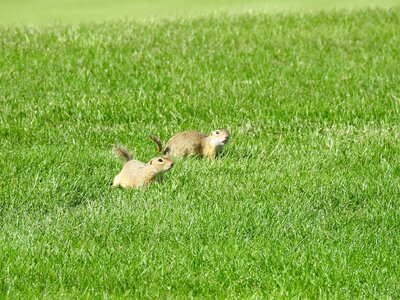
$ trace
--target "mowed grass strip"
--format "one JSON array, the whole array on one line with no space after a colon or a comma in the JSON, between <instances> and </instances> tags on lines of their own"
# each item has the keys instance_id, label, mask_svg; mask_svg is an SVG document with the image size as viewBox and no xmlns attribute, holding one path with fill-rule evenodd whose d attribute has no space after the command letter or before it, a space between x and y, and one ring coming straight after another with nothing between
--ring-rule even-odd
<instances>
[{"instance_id":1,"label":"mowed grass strip","mask_svg":"<svg viewBox=\"0 0 400 300\"><path fill-rule=\"evenodd\" d=\"M0 291L3 296L53 298L65 297L240 298L260 297L341 298L399 298L400 174L399 155L400 49L400 9L285 16L254 14L233 17L223 16L152 24L124 22L54 27L4 27L0 29ZM227 127L233 136L223 156L213 162L198 159L178 160L163 182L141 190L111 189L109 185L123 164L111 155L111 144L120 141L135 153L135 158L146 161L157 154L155 145L148 139L148 134L158 134L164 142L174 133L191 128L204 132Z\"/></svg>"}]
</instances>

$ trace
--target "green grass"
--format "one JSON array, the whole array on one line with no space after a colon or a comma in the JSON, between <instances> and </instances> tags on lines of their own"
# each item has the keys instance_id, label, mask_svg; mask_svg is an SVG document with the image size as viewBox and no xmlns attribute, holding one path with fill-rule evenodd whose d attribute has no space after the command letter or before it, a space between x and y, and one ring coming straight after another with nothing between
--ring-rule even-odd
<instances>
[{"instance_id":1,"label":"green grass","mask_svg":"<svg viewBox=\"0 0 400 300\"><path fill-rule=\"evenodd\" d=\"M261 10L268 13L301 11L305 12L329 9L342 9L366 7L391 7L400 4L400 0L283 0L0 0L0 24L14 24L18 23L49 24L56 22L63 22L72 23L84 21L93 21L128 18L138 20L148 19L192 17L218 12L226 12L232 14L240 13L250 10Z\"/></svg>"},{"instance_id":2,"label":"green grass","mask_svg":"<svg viewBox=\"0 0 400 300\"><path fill-rule=\"evenodd\" d=\"M101 298L105 297L176 298L365 298L396 299L400 297L399 275L400 197L400 35L400 9L352 12L323 12L307 15L278 15L252 14L146 23L119 22L53 27L2 27L0 34L0 295L21 298ZM134 151L136 158L147 161L158 153L147 134L158 134L164 141L174 133L189 129L206 132L227 126L233 135L223 156L213 162L196 159L178 162L162 183L140 190L112 189L108 186L123 164L111 155L111 144L118 141Z\"/></svg>"}]
</instances>

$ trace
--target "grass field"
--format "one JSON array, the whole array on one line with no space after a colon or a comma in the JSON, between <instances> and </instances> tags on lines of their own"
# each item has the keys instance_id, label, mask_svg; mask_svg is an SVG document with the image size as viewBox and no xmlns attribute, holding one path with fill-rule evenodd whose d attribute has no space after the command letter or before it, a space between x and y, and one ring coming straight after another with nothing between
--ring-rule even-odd
<instances>
[{"instance_id":1,"label":"grass field","mask_svg":"<svg viewBox=\"0 0 400 300\"><path fill-rule=\"evenodd\" d=\"M0 0L0 24L51 24L55 22L71 23L100 21L120 19L151 20L184 18L207 15L211 13L224 12L230 14L239 14L250 10L261 11L268 13L285 12L307 12L330 9L351 9L371 7L392 7L400 4L400 0L283 0Z\"/></svg>"},{"instance_id":2,"label":"grass field","mask_svg":"<svg viewBox=\"0 0 400 300\"><path fill-rule=\"evenodd\" d=\"M61 25L42 27L1 27L0 36L0 295L18 298L133 298L365 298L398 299L400 295L400 122L400 12L399 8L305 14L271 15L258 13L233 16L219 15L200 18L138 23L127 21L80 25ZM111 155L111 144L119 142L131 149L137 158L146 161L158 154L147 134L157 134L165 141L174 133L189 129L207 132L220 127L231 129L232 137L223 156L213 162L196 159L178 161L162 183L140 190L112 189L108 186L123 164Z\"/></svg>"}]
</instances>

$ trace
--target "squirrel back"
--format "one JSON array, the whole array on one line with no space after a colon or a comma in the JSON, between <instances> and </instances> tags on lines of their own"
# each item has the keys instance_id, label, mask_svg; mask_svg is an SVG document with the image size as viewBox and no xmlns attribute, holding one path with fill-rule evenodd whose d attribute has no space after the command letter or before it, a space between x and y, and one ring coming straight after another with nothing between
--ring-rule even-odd
<instances>
[{"instance_id":1,"label":"squirrel back","mask_svg":"<svg viewBox=\"0 0 400 300\"><path fill-rule=\"evenodd\" d=\"M200 132L191 130L191 131L180 132L171 137L168 141L165 148L163 150L162 144L159 138L155 136L149 136L157 145L159 153L161 150L165 156L167 154L172 157L181 157L194 156L207 157L211 159L215 159L229 139L230 134L225 130L215 130L208 136Z\"/></svg>"}]
</instances>

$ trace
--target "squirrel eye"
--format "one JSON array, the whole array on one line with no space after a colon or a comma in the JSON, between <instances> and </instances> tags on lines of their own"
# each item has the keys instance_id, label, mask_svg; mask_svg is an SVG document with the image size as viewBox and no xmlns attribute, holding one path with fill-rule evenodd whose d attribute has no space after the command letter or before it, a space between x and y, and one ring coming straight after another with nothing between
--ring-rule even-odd
<instances>
[{"instance_id":1,"label":"squirrel eye","mask_svg":"<svg viewBox=\"0 0 400 300\"><path fill-rule=\"evenodd\" d=\"M216 130L216 134L219 134L221 132L217 131Z\"/></svg>"},{"instance_id":2,"label":"squirrel eye","mask_svg":"<svg viewBox=\"0 0 400 300\"><path fill-rule=\"evenodd\" d=\"M160 158L159 160L158 158L158 162L162 162L164 161Z\"/></svg>"}]
</instances>

